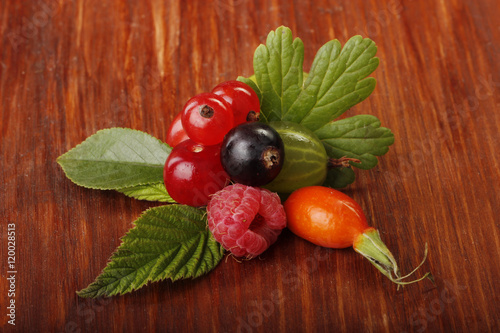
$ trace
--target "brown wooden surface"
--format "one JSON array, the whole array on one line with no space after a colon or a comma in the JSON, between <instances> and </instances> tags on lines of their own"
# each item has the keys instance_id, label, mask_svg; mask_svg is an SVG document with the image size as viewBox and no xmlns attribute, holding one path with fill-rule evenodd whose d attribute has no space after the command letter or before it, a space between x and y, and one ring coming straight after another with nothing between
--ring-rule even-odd
<instances>
[{"instance_id":1,"label":"brown wooden surface","mask_svg":"<svg viewBox=\"0 0 500 333\"><path fill-rule=\"evenodd\" d=\"M116 332L153 331L269 332L276 331L409 332L440 331L473 332L500 331L499 178L500 34L498 1L261 1L239 0L195 1L42 0L37 2L1 0L0 5L0 188L1 246L0 328L6 332L13 328L7 321L7 223L17 224L16 329L20 331ZM83 189L69 182L56 162L57 157L100 129L118 126L142 130L164 140L169 123L187 99L237 75L252 75L253 50L279 25L287 25L305 42L305 67L307 71L318 48L332 38L343 42L357 33L374 39L379 48L380 65L374 75L379 83L373 95L346 114L373 114L395 133L396 142L372 171L357 171L357 182L344 190L358 201L406 272L420 261L425 241L429 243L430 255L423 269L433 271L437 285L427 281L399 290L353 250L321 250L286 231L262 259L239 263L229 258L207 276L194 280L156 283L128 295L93 301L78 298L74 292L88 285L99 274L131 224L152 203L136 201L117 193Z\"/></svg>"}]
</instances>

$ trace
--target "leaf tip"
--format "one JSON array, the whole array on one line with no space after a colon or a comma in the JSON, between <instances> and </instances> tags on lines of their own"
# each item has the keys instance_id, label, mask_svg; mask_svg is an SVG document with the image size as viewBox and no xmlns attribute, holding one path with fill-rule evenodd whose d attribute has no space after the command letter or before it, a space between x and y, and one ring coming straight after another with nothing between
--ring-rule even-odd
<instances>
[{"instance_id":1,"label":"leaf tip","mask_svg":"<svg viewBox=\"0 0 500 333\"><path fill-rule=\"evenodd\" d=\"M76 292L77 296L81 298L95 298L95 292L89 292L88 287L81 290L77 291Z\"/></svg>"}]
</instances>

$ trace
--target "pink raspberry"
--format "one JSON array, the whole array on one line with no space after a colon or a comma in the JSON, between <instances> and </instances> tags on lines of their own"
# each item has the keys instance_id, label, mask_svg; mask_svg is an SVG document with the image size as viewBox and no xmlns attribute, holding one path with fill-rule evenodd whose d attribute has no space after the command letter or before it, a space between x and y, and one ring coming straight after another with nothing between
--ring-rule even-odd
<instances>
[{"instance_id":1,"label":"pink raspberry","mask_svg":"<svg viewBox=\"0 0 500 333\"><path fill-rule=\"evenodd\" d=\"M286 215L278 195L268 190L237 184L226 187L213 195L207 207L209 228L216 240L222 244L224 248L236 256L252 258L261 254L274 243L281 232L286 226Z\"/></svg>"}]
</instances>

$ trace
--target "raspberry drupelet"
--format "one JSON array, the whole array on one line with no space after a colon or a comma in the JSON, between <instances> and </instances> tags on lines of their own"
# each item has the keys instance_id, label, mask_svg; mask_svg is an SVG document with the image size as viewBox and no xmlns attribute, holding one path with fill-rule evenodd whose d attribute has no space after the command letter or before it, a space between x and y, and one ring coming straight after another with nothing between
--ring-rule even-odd
<instances>
[{"instance_id":1,"label":"raspberry drupelet","mask_svg":"<svg viewBox=\"0 0 500 333\"><path fill-rule=\"evenodd\" d=\"M207 207L209 228L216 240L222 244L225 249L229 251L235 256L240 257L253 258L261 254L274 243L281 232L286 226L286 215L278 195L268 190L239 184L235 184L226 187L213 195Z\"/></svg>"}]
</instances>

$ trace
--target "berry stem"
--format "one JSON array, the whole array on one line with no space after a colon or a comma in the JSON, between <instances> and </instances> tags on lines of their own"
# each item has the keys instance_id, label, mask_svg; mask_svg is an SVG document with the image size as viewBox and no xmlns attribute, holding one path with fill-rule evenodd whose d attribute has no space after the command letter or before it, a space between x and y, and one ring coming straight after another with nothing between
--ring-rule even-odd
<instances>
[{"instance_id":1,"label":"berry stem","mask_svg":"<svg viewBox=\"0 0 500 333\"><path fill-rule=\"evenodd\" d=\"M200 115L204 118L212 118L214 115L214 109L208 105L202 105L204 106L200 106Z\"/></svg>"},{"instance_id":2,"label":"berry stem","mask_svg":"<svg viewBox=\"0 0 500 333\"><path fill-rule=\"evenodd\" d=\"M378 230L373 228L369 228L358 236L355 241L353 246L354 250L362 255L372 263L377 269L394 283L399 284L397 286L411 284L422 280L428 277L432 282L433 278L430 272L428 272L423 276L417 279L410 281L402 281L411 276L422 266L426 259L428 250L426 242L425 247L424 257L420 264L410 273L402 277L396 261L394 257L390 251L382 241Z\"/></svg>"},{"instance_id":3,"label":"berry stem","mask_svg":"<svg viewBox=\"0 0 500 333\"><path fill-rule=\"evenodd\" d=\"M246 119L247 122L255 122L260 120L259 114L256 112L252 110L248 112Z\"/></svg>"},{"instance_id":4,"label":"berry stem","mask_svg":"<svg viewBox=\"0 0 500 333\"><path fill-rule=\"evenodd\" d=\"M339 159L334 159L332 158L328 160L328 167L331 168L340 168L351 167L350 163L349 162L357 163L361 163L360 159L345 157L347 156L344 156Z\"/></svg>"}]
</instances>

